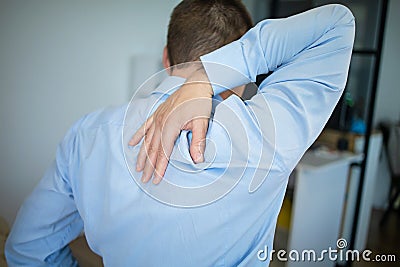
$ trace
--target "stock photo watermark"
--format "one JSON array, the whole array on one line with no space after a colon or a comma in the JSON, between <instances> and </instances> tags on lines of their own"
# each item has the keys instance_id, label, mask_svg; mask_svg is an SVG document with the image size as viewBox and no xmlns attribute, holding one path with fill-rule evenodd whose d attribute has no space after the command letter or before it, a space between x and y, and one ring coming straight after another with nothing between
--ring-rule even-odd
<instances>
[{"instance_id":1,"label":"stock photo watermark","mask_svg":"<svg viewBox=\"0 0 400 267\"><path fill-rule=\"evenodd\" d=\"M207 169L217 168L224 169L222 173L206 183L193 186L187 185L181 180L170 177L164 178L161 183L156 186L141 181L142 174L136 170L136 156L139 152L140 146L130 147L126 145L140 125L135 125L130 119L135 117L137 112L136 104L146 98L152 103L146 112L146 117L150 117L164 99L183 85L185 81L184 79L170 79L166 81L173 69L166 69L155 74L142 84L134 94L126 110L124 118L123 139L123 147L125 162L132 177L137 184L147 195L160 202L171 206L191 208L207 205L222 198L231 192L245 176L246 180L247 190L250 195L259 189L266 179L275 156L275 125L268 101L258 103L256 110L248 107L252 114L251 118L245 119L228 104L216 98L212 98L212 106L217 107L219 112L212 119L209 131L216 133L223 141L216 143L206 139L204 158L204 163L194 164L187 151L187 145L190 141L189 134L183 130L175 144L176 149L169 158L169 168L179 170L181 178L188 175L186 180L191 180L193 174L200 173ZM251 82L248 78L236 70L223 65L210 62L202 62L205 68L218 75L209 78L212 85L231 88L222 77L242 77L247 83ZM168 116L173 117L195 108L206 104L203 98L197 98L190 101L186 101L174 109ZM192 70L198 68L198 62L183 63L173 68ZM241 139L240 146L233 144L232 138ZM252 122L253 128L247 127ZM253 131L255 126L260 131ZM145 153L149 153L144 145ZM202 83L202 80L192 82ZM157 88L155 94L153 88ZM262 129L269 129L263 132ZM161 135L165 134L161 130Z\"/></svg>"},{"instance_id":2,"label":"stock photo watermark","mask_svg":"<svg viewBox=\"0 0 400 267\"><path fill-rule=\"evenodd\" d=\"M374 254L373 251L366 249L362 251L346 249L348 245L346 239L341 238L336 241L336 248L329 247L320 251L312 249L299 250L293 249L289 251L283 249L279 250L270 249L266 246L257 252L257 256L258 260L263 261L269 260L272 261L276 260L282 262L286 262L290 261L295 262L315 262L330 261L334 262L338 261L343 262L343 261L350 262L358 262L362 261L367 262L395 262L399 260L395 254Z\"/></svg>"}]
</instances>

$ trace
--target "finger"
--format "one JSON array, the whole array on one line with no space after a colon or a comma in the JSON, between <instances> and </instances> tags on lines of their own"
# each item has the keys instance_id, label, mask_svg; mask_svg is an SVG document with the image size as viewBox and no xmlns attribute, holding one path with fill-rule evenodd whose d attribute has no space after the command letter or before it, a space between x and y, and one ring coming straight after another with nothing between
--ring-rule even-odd
<instances>
[{"instance_id":1,"label":"finger","mask_svg":"<svg viewBox=\"0 0 400 267\"><path fill-rule=\"evenodd\" d=\"M142 177L142 181L145 183L149 181L151 178L153 174L155 167L155 165L160 144L160 134L158 130L155 130L155 132L146 152L147 152L147 157L144 168Z\"/></svg>"},{"instance_id":2,"label":"finger","mask_svg":"<svg viewBox=\"0 0 400 267\"><path fill-rule=\"evenodd\" d=\"M137 145L140 141L144 137L146 133L153 123L153 116L149 117L144 124L137 130L130 140L128 144L129 146L133 146Z\"/></svg>"},{"instance_id":3,"label":"finger","mask_svg":"<svg viewBox=\"0 0 400 267\"><path fill-rule=\"evenodd\" d=\"M166 170L166 168L168 164L168 158L163 150L162 146L160 146L160 148L157 154L156 164L153 182L155 184L159 184L164 176L165 170L160 170L160 163L163 167L165 164L165 168ZM159 170L157 170L157 166L159 166Z\"/></svg>"},{"instance_id":4,"label":"finger","mask_svg":"<svg viewBox=\"0 0 400 267\"><path fill-rule=\"evenodd\" d=\"M139 172L143 170L146 160L147 156L147 152L150 145L152 141L154 133L155 126L153 123L152 125L148 130L146 135L144 141L141 146L137 158L136 170Z\"/></svg>"},{"instance_id":5,"label":"finger","mask_svg":"<svg viewBox=\"0 0 400 267\"><path fill-rule=\"evenodd\" d=\"M192 140L190 146L190 154L192 158L195 163L200 163L204 161L204 154L206 142L206 135L208 127L208 119L204 118L199 118L192 121L191 126L192 136Z\"/></svg>"},{"instance_id":6,"label":"finger","mask_svg":"<svg viewBox=\"0 0 400 267\"><path fill-rule=\"evenodd\" d=\"M156 184L158 184L164 176L166 170L168 165L170 156L172 153L174 147L175 141L176 140L178 136L180 131L174 131L174 129L170 128L167 126L163 129L161 137L161 149L158 154L157 160L156 162L155 177L153 181Z\"/></svg>"}]
</instances>

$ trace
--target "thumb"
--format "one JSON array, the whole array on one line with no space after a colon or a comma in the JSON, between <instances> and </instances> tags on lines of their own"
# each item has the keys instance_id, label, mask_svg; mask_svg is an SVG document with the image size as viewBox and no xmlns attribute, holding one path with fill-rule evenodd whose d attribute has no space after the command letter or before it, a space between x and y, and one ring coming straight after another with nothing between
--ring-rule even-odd
<instances>
[{"instance_id":1,"label":"thumb","mask_svg":"<svg viewBox=\"0 0 400 267\"><path fill-rule=\"evenodd\" d=\"M199 118L192 121L191 126L192 126L190 130L192 131L192 140L190 146L190 154L192 158L195 163L200 163L204 161L204 154L206 142L206 135L208 127L208 119L206 118Z\"/></svg>"}]
</instances>

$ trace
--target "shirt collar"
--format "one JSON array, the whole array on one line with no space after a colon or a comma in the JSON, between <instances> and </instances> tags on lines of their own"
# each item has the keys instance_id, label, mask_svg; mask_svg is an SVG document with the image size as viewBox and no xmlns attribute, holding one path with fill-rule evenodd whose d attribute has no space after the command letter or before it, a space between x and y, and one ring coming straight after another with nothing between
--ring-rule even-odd
<instances>
[{"instance_id":1,"label":"shirt collar","mask_svg":"<svg viewBox=\"0 0 400 267\"><path fill-rule=\"evenodd\" d=\"M177 76L167 76L157 87L152 93L153 94L157 94L170 95L180 88L184 83L187 79ZM222 97L218 94L218 95L213 96L213 98L219 101L223 101Z\"/></svg>"}]
</instances>

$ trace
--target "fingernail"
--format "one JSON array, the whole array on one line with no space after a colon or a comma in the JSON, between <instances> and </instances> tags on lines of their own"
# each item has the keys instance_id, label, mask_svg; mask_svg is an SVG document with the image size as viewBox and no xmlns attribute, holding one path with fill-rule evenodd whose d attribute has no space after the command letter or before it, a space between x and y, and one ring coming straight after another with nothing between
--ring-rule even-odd
<instances>
[{"instance_id":1,"label":"fingernail","mask_svg":"<svg viewBox=\"0 0 400 267\"><path fill-rule=\"evenodd\" d=\"M161 177L156 176L155 178L154 176L153 183L153 184L157 184L161 181Z\"/></svg>"},{"instance_id":2,"label":"fingernail","mask_svg":"<svg viewBox=\"0 0 400 267\"><path fill-rule=\"evenodd\" d=\"M128 143L129 146L134 146L135 144L134 140L130 140Z\"/></svg>"},{"instance_id":3,"label":"fingernail","mask_svg":"<svg viewBox=\"0 0 400 267\"><path fill-rule=\"evenodd\" d=\"M197 153L196 158L196 162L199 163L203 161L203 154L201 153Z\"/></svg>"},{"instance_id":4,"label":"fingernail","mask_svg":"<svg viewBox=\"0 0 400 267\"><path fill-rule=\"evenodd\" d=\"M142 170L141 166L142 165L138 164L136 166L136 171L139 172Z\"/></svg>"}]
</instances>

